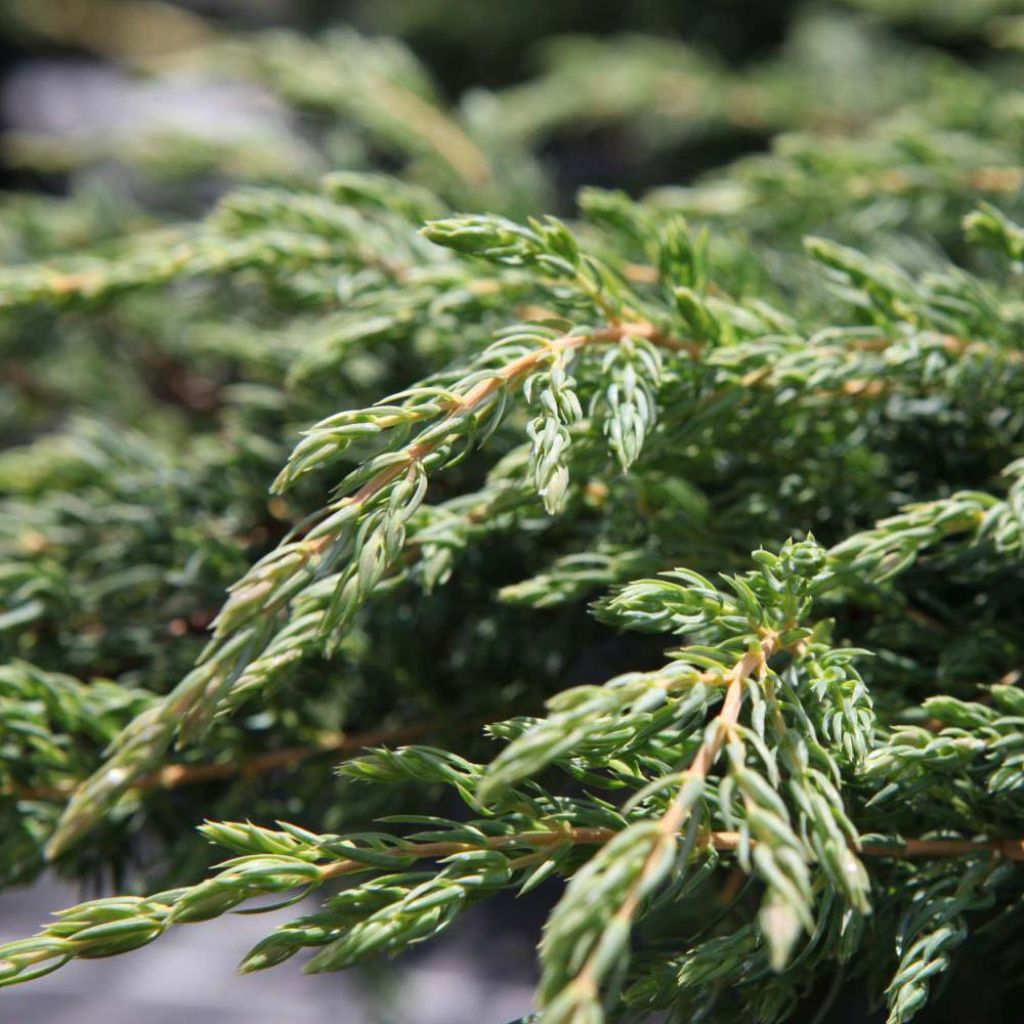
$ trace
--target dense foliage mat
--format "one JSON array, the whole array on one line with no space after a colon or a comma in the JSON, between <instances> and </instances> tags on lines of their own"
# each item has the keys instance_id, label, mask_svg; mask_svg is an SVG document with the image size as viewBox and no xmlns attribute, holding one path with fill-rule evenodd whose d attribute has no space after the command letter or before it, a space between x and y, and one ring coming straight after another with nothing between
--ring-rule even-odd
<instances>
[{"instance_id":1,"label":"dense foliage mat","mask_svg":"<svg viewBox=\"0 0 1024 1024\"><path fill-rule=\"evenodd\" d=\"M1021 559L1024 552L1024 102L1011 13L981 3L960 21L930 23L1005 46L977 65L814 6L779 55L735 71L665 39L561 40L536 80L443 105L426 72L398 42L341 33L214 38L149 75L213 68L251 82L308 122L281 121L272 139L96 138L86 147L19 139L23 159L69 170L116 158L142 183L172 167L184 195L212 176L234 182L209 214L188 222L80 187L65 199L7 196L0 292L4 451L0 465L0 878L25 883L45 867L157 894L96 899L63 912L36 936L0 947L0 985L33 979L73 960L121 953L265 895L276 909L323 887L321 906L276 928L243 959L244 972L272 967L311 947L307 971L331 971L432 938L499 890L558 889L540 944L540 1021L637 1020L665 1008L681 1019L783 1021L855 978L900 1022L911 1020L965 941L1010 984L1024 954L1024 719ZM735 132L771 140L767 150L637 200L616 189L583 188L565 219L542 214L559 196L543 156L551 138L611 129L641 164L672 148ZM928 5L904 4L892 16L912 23ZM232 858L210 869L208 840Z\"/></svg>"}]
</instances>

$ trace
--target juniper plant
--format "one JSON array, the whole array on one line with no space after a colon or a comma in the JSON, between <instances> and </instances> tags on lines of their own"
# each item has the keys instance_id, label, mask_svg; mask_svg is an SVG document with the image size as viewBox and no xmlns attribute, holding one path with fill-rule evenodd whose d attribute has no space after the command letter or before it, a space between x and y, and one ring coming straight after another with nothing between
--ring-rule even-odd
<instances>
[{"instance_id":1,"label":"juniper plant","mask_svg":"<svg viewBox=\"0 0 1024 1024\"><path fill-rule=\"evenodd\" d=\"M860 979L899 1023L912 1019L969 934L980 949L1019 950L1024 849L1024 724L1018 578L1024 531L1020 94L927 52L914 54L918 86L896 115L884 86L850 136L824 136L805 70L771 66L732 83L735 97L802 131L694 185L635 200L616 190L582 189L571 220L540 214L541 176L529 147L552 128L531 104L554 91L566 100L544 116L584 122L588 92L560 84L576 63L490 100L506 113L487 136L472 106L447 113L400 49L331 36L349 60L306 59L320 45L275 35L216 47L195 60L225 60L411 160L402 176L335 170L315 184L240 185L194 224L108 223L87 200L19 202L0 284L4 352L17 367L5 433L47 431L3 454L0 514L0 720L0 864L5 882L28 881L48 862L80 876L113 864L163 891L93 900L63 912L36 936L0 947L0 985L34 979L74 959L115 955L272 893L291 906L321 888L322 906L275 929L242 960L244 972L270 968L311 947L306 970L332 971L433 938L473 902L548 882L560 893L540 940L539 1021L580 1024L668 1010L679 1019L785 1021L822 980ZM638 44L618 70L642 97L663 51ZM205 873L206 844L181 833L183 810L230 859ZM599 681L585 663L590 652L614 650L625 670ZM56 424L52 411L78 370L73 420ZM160 863L131 855L137 837L162 839ZM90 252L55 258L68 234L91 240ZM446 790L466 809L441 815ZM798 112L775 98L808 93Z\"/></svg>"}]
</instances>

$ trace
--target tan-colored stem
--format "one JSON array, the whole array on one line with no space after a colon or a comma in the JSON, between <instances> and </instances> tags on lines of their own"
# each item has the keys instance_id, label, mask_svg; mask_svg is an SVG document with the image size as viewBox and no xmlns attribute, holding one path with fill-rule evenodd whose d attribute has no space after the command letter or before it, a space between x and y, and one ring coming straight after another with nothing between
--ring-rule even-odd
<instances>
[{"instance_id":1,"label":"tan-colored stem","mask_svg":"<svg viewBox=\"0 0 1024 1024\"><path fill-rule=\"evenodd\" d=\"M481 188L492 180L493 172L485 154L457 123L438 108L410 90L393 83L377 82L373 86L385 108L397 116L403 128L425 139L466 184Z\"/></svg>"},{"instance_id":2,"label":"tan-colored stem","mask_svg":"<svg viewBox=\"0 0 1024 1024\"><path fill-rule=\"evenodd\" d=\"M613 343L628 337L640 337L662 346L675 349L687 348L689 343L666 336L648 321L621 323L596 329L588 333L562 335L539 347L526 352L491 376L477 383L465 395L459 396L443 422L456 420L474 412L504 386L513 386L548 360L562 353L594 343ZM383 489L438 448L444 439L444 431L439 431L436 439L415 442L406 448L403 459L392 464L370 479L354 494L344 500L343 505L364 505ZM329 545L332 538L327 535L306 541L306 548L311 553L317 553Z\"/></svg>"},{"instance_id":3,"label":"tan-colored stem","mask_svg":"<svg viewBox=\"0 0 1024 1024\"><path fill-rule=\"evenodd\" d=\"M684 774L684 779L676 796L659 822L658 836L647 855L639 873L612 918L613 922L628 926L635 916L648 882L671 847L677 842L679 832L689 816L694 801L687 796L694 794L694 779L702 782L707 778L728 735L735 728L742 705L745 679L753 672L764 668L767 660L777 649L777 635L769 632L758 649L747 652L727 674L727 689L722 707L690 766ZM595 995L601 982L597 974L597 958L599 950L594 950L572 982L572 986L586 995Z\"/></svg>"}]
</instances>

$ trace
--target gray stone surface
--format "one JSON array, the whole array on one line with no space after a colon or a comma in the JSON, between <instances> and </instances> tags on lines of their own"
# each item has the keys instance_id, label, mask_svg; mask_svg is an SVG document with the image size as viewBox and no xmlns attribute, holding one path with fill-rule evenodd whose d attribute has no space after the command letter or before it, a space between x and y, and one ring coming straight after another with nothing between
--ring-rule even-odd
<instances>
[{"instance_id":1,"label":"gray stone surface","mask_svg":"<svg viewBox=\"0 0 1024 1024\"><path fill-rule=\"evenodd\" d=\"M265 915L233 915L210 922L178 927L146 948L113 959L71 963L53 974L25 986L0 990L0 1023L13 1024L176 1024L193 1020L207 1024L477 1024L505 1024L530 1011L534 978L532 921L519 920L523 915L510 904L497 931L493 909L473 908L442 938L375 970L314 976L301 975L299 958L264 973L240 977L234 969L245 952L277 923L297 914L295 908ZM51 912L81 899L75 887L45 879L33 887L0 894L0 942L31 935Z\"/></svg>"}]
</instances>

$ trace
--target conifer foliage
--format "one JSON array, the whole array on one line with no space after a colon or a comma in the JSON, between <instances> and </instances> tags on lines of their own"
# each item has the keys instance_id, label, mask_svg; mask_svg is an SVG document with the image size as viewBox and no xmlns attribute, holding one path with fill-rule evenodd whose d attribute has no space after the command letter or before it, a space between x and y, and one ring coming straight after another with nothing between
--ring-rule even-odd
<instances>
[{"instance_id":1,"label":"conifer foliage","mask_svg":"<svg viewBox=\"0 0 1024 1024\"><path fill-rule=\"evenodd\" d=\"M302 951L305 971L334 971L426 941L453 926L467 905L546 884L556 897L539 943L538 1021L589 1024L669 1010L675 1019L780 1021L853 979L886 1005L893 1024L912 1020L969 942L1011 981L1024 941L1024 717L1021 568L1024 551L1024 104L1011 19L980 8L957 28L1008 47L990 72L814 9L780 58L733 73L672 43L567 40L538 79L444 108L426 73L399 44L336 33L315 41L276 33L210 43L187 61L228 68L332 126L354 168L320 174L329 145L250 175L193 224L101 210L90 197L11 199L0 290L0 352L9 367L0 478L0 878L25 883L49 864L81 878L116 869L129 892L65 909L36 935L0 947L0 986L32 980L76 959L127 953L178 925L315 898L243 957L244 973L276 967ZM582 188L568 217L551 217L540 143L568 126L616 122L648 159L693 134L751 127L774 136L770 150L636 200L617 190ZM810 44L855 54L854 38L873 56L862 104L810 87L825 73ZM236 174L238 152L197 146L188 174ZM373 171L380 153L399 171Z\"/></svg>"}]
</instances>

